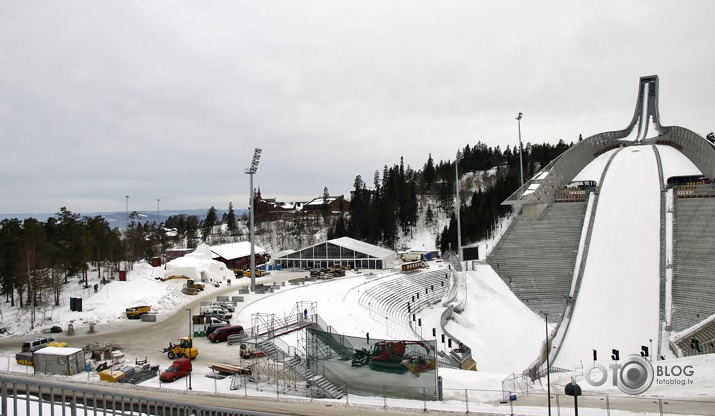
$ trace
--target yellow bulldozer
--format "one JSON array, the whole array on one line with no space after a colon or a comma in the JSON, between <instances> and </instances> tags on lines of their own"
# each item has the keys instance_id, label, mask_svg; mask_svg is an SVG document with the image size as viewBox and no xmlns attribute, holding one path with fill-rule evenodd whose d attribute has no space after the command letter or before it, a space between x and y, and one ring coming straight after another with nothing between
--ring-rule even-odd
<instances>
[{"instance_id":1,"label":"yellow bulldozer","mask_svg":"<svg viewBox=\"0 0 715 416\"><path fill-rule=\"evenodd\" d=\"M193 359L197 357L199 353L198 348L193 346L193 338L189 337L179 338L179 344L174 344L170 342L168 347L163 349L162 352L167 354L168 358L172 360L178 358L188 358Z\"/></svg>"}]
</instances>

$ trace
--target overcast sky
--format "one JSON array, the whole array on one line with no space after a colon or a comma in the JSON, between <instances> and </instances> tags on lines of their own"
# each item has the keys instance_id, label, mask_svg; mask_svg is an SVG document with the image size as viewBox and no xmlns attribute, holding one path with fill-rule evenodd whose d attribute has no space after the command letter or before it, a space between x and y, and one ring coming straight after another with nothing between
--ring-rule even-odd
<instances>
[{"instance_id":1,"label":"overcast sky","mask_svg":"<svg viewBox=\"0 0 715 416\"><path fill-rule=\"evenodd\" d=\"M522 111L522 142L555 142L627 127L634 112L639 77L656 73L660 78L660 111L662 124L686 127L703 136L714 129L715 1L497 1L210 1L52 1L0 1L0 213L53 213L63 206L74 212L124 211L128 196L129 210L156 210L158 198L162 210L247 207L250 185L244 169L250 166L254 147L264 149L254 183L264 195L284 201L305 200L322 195L324 188L347 197L358 174L370 185L374 171L399 162L401 155L412 168L421 170L430 152L435 160L453 160L458 149L479 142L504 148L518 144L517 113Z\"/></svg>"}]
</instances>

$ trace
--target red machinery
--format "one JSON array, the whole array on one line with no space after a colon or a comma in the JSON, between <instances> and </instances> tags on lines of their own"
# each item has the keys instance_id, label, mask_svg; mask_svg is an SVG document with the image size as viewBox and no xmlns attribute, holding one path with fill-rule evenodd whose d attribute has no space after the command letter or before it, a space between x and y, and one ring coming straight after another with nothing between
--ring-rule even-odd
<instances>
[{"instance_id":1,"label":"red machinery","mask_svg":"<svg viewBox=\"0 0 715 416\"><path fill-rule=\"evenodd\" d=\"M431 350L429 345L419 341L401 341L382 341L375 343L371 353L369 365L372 370L399 373L403 373L409 370L415 373L428 370L434 367L434 354ZM419 346L423 348L408 348L413 345Z\"/></svg>"}]
</instances>

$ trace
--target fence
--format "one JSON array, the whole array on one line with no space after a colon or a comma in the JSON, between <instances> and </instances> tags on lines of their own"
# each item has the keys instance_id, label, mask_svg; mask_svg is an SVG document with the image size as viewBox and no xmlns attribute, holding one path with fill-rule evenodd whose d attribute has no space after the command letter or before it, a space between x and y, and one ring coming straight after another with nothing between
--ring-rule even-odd
<instances>
[{"instance_id":1,"label":"fence","mask_svg":"<svg viewBox=\"0 0 715 416\"><path fill-rule=\"evenodd\" d=\"M91 385L4 373L0 375L0 409L4 416L39 415L136 415L215 416L264 415L286 412L287 406L309 404L316 401L299 393L285 394L276 391L254 396L245 387L231 394L207 391L189 392L142 388L130 389L118 388L114 385ZM516 392L514 401L502 402L502 390L444 389L444 401L433 400L433 393L422 387L384 385L381 394L370 396L346 395L342 400L324 400L336 415L353 413L364 406L394 410L401 409L416 411L448 411L458 413L518 414L533 413L533 408L546 408L549 402L546 393L540 391ZM612 411L629 411L642 414L715 416L715 398L673 399L618 395L593 395L579 396L578 409L588 409L588 414L610 416ZM550 402L553 415L570 415L574 412L573 398L562 394L552 394ZM239 409L254 404L263 405L266 411ZM413 400L394 398L408 389ZM293 413L312 414L309 408L303 406Z\"/></svg>"},{"instance_id":2,"label":"fence","mask_svg":"<svg viewBox=\"0 0 715 416\"><path fill-rule=\"evenodd\" d=\"M244 410L233 408L194 403L186 400L175 400L164 395L152 394L152 398L123 389L90 386L36 378L3 374L0 378L0 410L3 416L40 415L108 415L162 415L185 416L193 415L212 416L236 416L267 415L270 413Z\"/></svg>"}]
</instances>

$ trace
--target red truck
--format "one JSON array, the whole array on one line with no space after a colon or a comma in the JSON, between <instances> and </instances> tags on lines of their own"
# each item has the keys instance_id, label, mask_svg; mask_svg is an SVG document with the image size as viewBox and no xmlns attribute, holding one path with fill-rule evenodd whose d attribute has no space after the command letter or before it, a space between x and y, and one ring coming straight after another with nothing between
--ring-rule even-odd
<instances>
[{"instance_id":1,"label":"red truck","mask_svg":"<svg viewBox=\"0 0 715 416\"><path fill-rule=\"evenodd\" d=\"M161 373L160 378L161 382L172 382L191 373L192 367L191 360L188 358L182 358L174 360L170 367L168 367L165 371Z\"/></svg>"}]
</instances>

